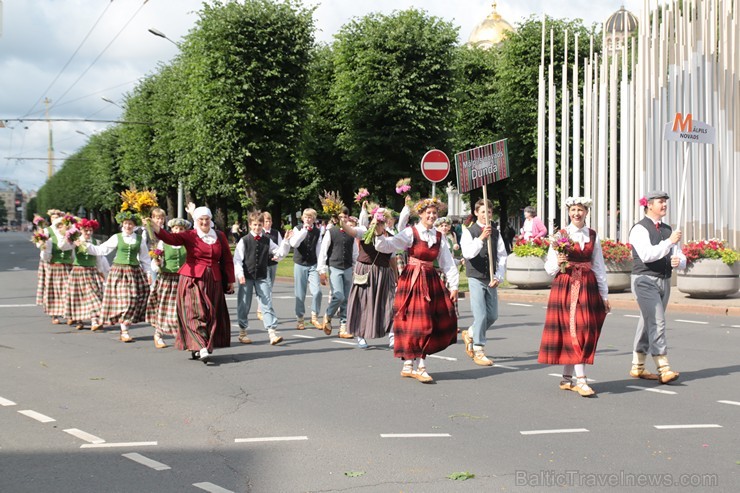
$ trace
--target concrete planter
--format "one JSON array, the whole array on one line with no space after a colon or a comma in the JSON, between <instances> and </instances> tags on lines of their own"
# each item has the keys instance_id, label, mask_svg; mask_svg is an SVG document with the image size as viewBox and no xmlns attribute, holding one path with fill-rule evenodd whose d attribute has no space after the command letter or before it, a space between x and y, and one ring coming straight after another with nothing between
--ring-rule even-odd
<instances>
[{"instance_id":1,"label":"concrete planter","mask_svg":"<svg viewBox=\"0 0 740 493\"><path fill-rule=\"evenodd\" d=\"M734 294L740 290L740 262L735 262L731 267L718 259L699 259L689 265L685 272L677 272L677 287L679 291L687 294L693 298L722 298Z\"/></svg>"},{"instance_id":2,"label":"concrete planter","mask_svg":"<svg viewBox=\"0 0 740 493\"><path fill-rule=\"evenodd\" d=\"M631 273L633 265L633 260L632 259L623 262L605 261L607 282L608 288L610 293L622 292L631 289Z\"/></svg>"},{"instance_id":3,"label":"concrete planter","mask_svg":"<svg viewBox=\"0 0 740 493\"><path fill-rule=\"evenodd\" d=\"M521 289L537 289L546 288L550 286L552 282L552 277L548 275L544 268L544 259L540 257L520 257L512 253L507 257L506 268L506 280L511 284L516 286Z\"/></svg>"}]
</instances>

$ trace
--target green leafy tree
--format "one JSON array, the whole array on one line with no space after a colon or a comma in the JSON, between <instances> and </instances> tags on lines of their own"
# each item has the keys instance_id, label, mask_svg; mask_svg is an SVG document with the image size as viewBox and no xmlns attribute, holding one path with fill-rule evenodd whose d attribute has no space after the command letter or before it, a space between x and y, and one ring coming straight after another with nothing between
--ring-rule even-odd
<instances>
[{"instance_id":1,"label":"green leafy tree","mask_svg":"<svg viewBox=\"0 0 740 493\"><path fill-rule=\"evenodd\" d=\"M427 188L428 182L422 182L419 166L422 155L432 147L449 151L450 125L455 80L453 66L457 29L452 24L418 10L411 9L387 15L372 14L351 22L342 28L335 43L336 69L333 91L340 128L337 142L353 166L356 177L355 186L367 186L374 196L387 203L394 195L394 182L403 177L412 176L417 191ZM352 198L344 195L345 203Z\"/></svg>"},{"instance_id":2,"label":"green leafy tree","mask_svg":"<svg viewBox=\"0 0 740 493\"><path fill-rule=\"evenodd\" d=\"M0 200L0 225L4 225L7 223L8 217L8 213L7 209L3 200Z\"/></svg>"}]
</instances>

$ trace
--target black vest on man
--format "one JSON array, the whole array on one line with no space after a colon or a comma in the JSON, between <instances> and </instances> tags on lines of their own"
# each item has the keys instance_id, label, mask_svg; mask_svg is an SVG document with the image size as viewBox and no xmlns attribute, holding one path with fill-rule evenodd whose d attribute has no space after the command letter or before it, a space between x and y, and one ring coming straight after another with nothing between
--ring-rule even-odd
<instances>
[{"instance_id":1,"label":"black vest on man","mask_svg":"<svg viewBox=\"0 0 740 493\"><path fill-rule=\"evenodd\" d=\"M466 271L466 276L475 278L487 284L491 282L489 265L488 248L484 240L483 247L477 256L471 259L466 259L465 263ZM499 232L491 222L492 231L488 241L492 241L492 250L493 256L491 260L495 273L497 266L497 253ZM476 222L467 228L473 239L478 238L482 233L482 227Z\"/></svg>"},{"instance_id":2,"label":"black vest on man","mask_svg":"<svg viewBox=\"0 0 740 493\"><path fill-rule=\"evenodd\" d=\"M271 240L277 245L278 245L279 236L278 238L279 233L277 229L275 228L270 228L272 229L268 232L263 230L263 235L270 237ZM276 265L279 263L273 260L272 261L272 256L271 254L268 258L268 266Z\"/></svg>"},{"instance_id":3,"label":"black vest on man","mask_svg":"<svg viewBox=\"0 0 740 493\"><path fill-rule=\"evenodd\" d=\"M661 278L666 279L671 277L672 269L670 261L671 256L670 253L664 257L655 261L646 263L642 261L632 245L633 263L632 275L649 275ZM669 238L672 232L671 227L663 222L659 223L660 228L656 230L655 223L648 217L646 216L636 224L643 225L648 232L651 245L657 245L665 239Z\"/></svg>"},{"instance_id":4,"label":"black vest on man","mask_svg":"<svg viewBox=\"0 0 740 493\"><path fill-rule=\"evenodd\" d=\"M252 234L248 234L243 238L245 250L243 264L243 268L246 279L255 280L261 280L267 278L267 263L270 256L270 237L266 235L262 235L258 241Z\"/></svg>"},{"instance_id":5,"label":"black vest on man","mask_svg":"<svg viewBox=\"0 0 740 493\"><path fill-rule=\"evenodd\" d=\"M320 227L314 226L307 234L307 235L298 247L294 249L294 263L304 266L312 266L316 265L318 261L316 251L316 247L318 243L320 235ZM302 224L301 229L304 227Z\"/></svg>"},{"instance_id":6,"label":"black vest on man","mask_svg":"<svg viewBox=\"0 0 740 493\"><path fill-rule=\"evenodd\" d=\"M330 235L331 241L327 255L327 264L332 267L344 270L353 266L353 246L355 238L347 234L336 225L327 231Z\"/></svg>"}]
</instances>

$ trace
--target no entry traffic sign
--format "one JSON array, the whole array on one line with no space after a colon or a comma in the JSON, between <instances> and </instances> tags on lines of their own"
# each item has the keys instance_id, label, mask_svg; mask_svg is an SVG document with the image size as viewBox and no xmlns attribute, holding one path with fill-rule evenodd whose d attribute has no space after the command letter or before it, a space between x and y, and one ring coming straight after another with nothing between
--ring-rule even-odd
<instances>
[{"instance_id":1,"label":"no entry traffic sign","mask_svg":"<svg viewBox=\"0 0 740 493\"><path fill-rule=\"evenodd\" d=\"M448 176L450 169L450 161L447 155L444 152L434 149L427 152L423 157L421 161L421 170L424 177L431 182L434 183L440 182Z\"/></svg>"}]
</instances>

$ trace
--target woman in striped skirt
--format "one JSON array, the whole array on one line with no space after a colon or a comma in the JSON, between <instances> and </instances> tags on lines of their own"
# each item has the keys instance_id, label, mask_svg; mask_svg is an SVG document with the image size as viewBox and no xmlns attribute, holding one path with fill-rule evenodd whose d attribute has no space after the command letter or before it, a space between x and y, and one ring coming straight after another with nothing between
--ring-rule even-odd
<instances>
[{"instance_id":1,"label":"woman in striped skirt","mask_svg":"<svg viewBox=\"0 0 740 493\"><path fill-rule=\"evenodd\" d=\"M55 218L49 230L49 238L42 253L42 259L46 261L43 294L43 300L46 314L52 316L52 324L59 324L59 318L65 316L65 303L68 275L72 267L74 245L67 241L66 234L68 226L73 223L74 219L71 215L66 215Z\"/></svg>"},{"instance_id":2,"label":"woman in striped skirt","mask_svg":"<svg viewBox=\"0 0 740 493\"><path fill-rule=\"evenodd\" d=\"M155 347L160 349L167 347L162 335L176 335L178 329L177 306L177 289L180 276L178 272L185 262L186 256L186 249L179 245L171 246L159 240L155 248L161 252L161 256L153 256L152 265L152 270L158 274L151 290L147 307L146 316L147 321L155 328L154 341ZM168 225L173 234L184 233L191 225L186 219L176 218L169 221Z\"/></svg>"},{"instance_id":3,"label":"woman in striped skirt","mask_svg":"<svg viewBox=\"0 0 740 493\"><path fill-rule=\"evenodd\" d=\"M89 254L105 256L116 250L116 256L105 284L101 314L101 322L107 325L120 324L120 340L125 343L133 341L128 331L131 325L145 320L145 316L149 291L147 276L150 271L150 259L146 243L139 234L134 233L134 229L140 222L139 216L129 211L121 211L116 216L116 220L121 226L122 232L111 237L100 245L92 245L88 243L86 247Z\"/></svg>"},{"instance_id":4,"label":"woman in striped skirt","mask_svg":"<svg viewBox=\"0 0 740 493\"><path fill-rule=\"evenodd\" d=\"M92 332L101 329L100 316L103 297L103 285L105 276L110 268L106 257L92 255L82 246L76 250L72 269L69 275L68 280L65 304L65 312L68 319L75 321L77 330L84 329L84 320L90 320ZM78 226L81 232L81 240L95 245L99 241L92 239L93 231L99 228L99 224L97 220L81 219Z\"/></svg>"},{"instance_id":5,"label":"woman in striped skirt","mask_svg":"<svg viewBox=\"0 0 740 493\"><path fill-rule=\"evenodd\" d=\"M409 261L398 281L394 304L394 355L403 361L401 376L413 378L423 383L432 383L433 379L426 370L426 356L442 351L450 345L456 343L457 321L454 304L457 300L459 275L448 246L441 233L433 228L441 202L435 198L420 201L414 208L420 217L419 223L413 227L404 229L392 238L384 236L384 224L378 223L375 230L375 249L382 253L391 253L401 248L408 249ZM447 276L448 290L435 270L433 262L436 258ZM415 370L412 365L417 359L419 363Z\"/></svg>"},{"instance_id":6,"label":"woman in striped skirt","mask_svg":"<svg viewBox=\"0 0 740 493\"><path fill-rule=\"evenodd\" d=\"M37 277L36 305L45 307L44 292L46 273L46 268L49 262L44 259L44 251L47 245L46 241L38 241L34 243L40 251ZM36 228L36 232L43 233L48 239L52 235L51 228L41 216L35 216L33 222ZM49 209L47 213L51 222L64 214L59 209Z\"/></svg>"},{"instance_id":7,"label":"woman in striped skirt","mask_svg":"<svg viewBox=\"0 0 740 493\"><path fill-rule=\"evenodd\" d=\"M185 246L187 252L185 264L179 269L178 295L177 299L178 331L176 338L176 349L191 351L192 357L205 362L210 358L214 348L230 347L230 319L224 293L233 294L235 275L229 242L224 233L212 228L212 212L206 207L197 207L191 214L195 223L194 229L175 234L166 232L147 219L155 235L167 244Z\"/></svg>"}]
</instances>

